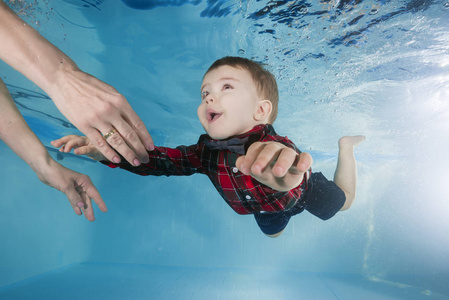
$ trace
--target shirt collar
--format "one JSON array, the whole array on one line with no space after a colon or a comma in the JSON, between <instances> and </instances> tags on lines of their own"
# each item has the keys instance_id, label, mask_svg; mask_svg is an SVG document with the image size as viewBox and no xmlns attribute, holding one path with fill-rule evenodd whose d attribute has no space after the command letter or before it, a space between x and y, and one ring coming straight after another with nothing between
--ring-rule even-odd
<instances>
[{"instance_id":1,"label":"shirt collar","mask_svg":"<svg viewBox=\"0 0 449 300\"><path fill-rule=\"evenodd\" d=\"M253 143L264 139L266 135L277 135L272 125L270 124L262 124L256 126L248 132L238 135L222 140L218 140L212 139L209 135L205 134L200 136L198 143L204 143L207 148L211 150L216 150L220 151L227 150L240 154L245 154L249 146Z\"/></svg>"}]
</instances>

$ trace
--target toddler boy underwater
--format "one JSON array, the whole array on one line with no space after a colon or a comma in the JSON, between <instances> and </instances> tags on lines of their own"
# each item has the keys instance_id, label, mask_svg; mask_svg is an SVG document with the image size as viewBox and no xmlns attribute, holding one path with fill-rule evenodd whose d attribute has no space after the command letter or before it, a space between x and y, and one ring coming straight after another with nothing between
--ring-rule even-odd
<instances>
[{"instance_id":1,"label":"toddler boy underwater","mask_svg":"<svg viewBox=\"0 0 449 300\"><path fill-rule=\"evenodd\" d=\"M109 162L87 137L72 135L66 136L52 142L52 146L59 147L61 152L70 152L73 148L75 154L88 156L112 168L118 167L140 175L189 175L200 173L207 175L227 204L239 214L253 214L261 230L270 237L277 237L282 233L292 216L306 210L324 220L331 218L339 211L349 209L355 197L357 172L353 148L364 140L365 136L348 136L340 139L338 162L333 181L329 181L320 173L311 173L312 157L307 153L301 152L288 138L277 135L272 125L277 116L278 90L275 77L260 64L242 57L225 57L214 62L204 75L201 89L202 101L197 110L199 119L207 134L201 135L197 143L190 146L179 146L175 148L157 147L148 153L151 160L138 166L133 166L124 160L120 163ZM106 140L120 134L113 129L103 136Z\"/></svg>"}]
</instances>

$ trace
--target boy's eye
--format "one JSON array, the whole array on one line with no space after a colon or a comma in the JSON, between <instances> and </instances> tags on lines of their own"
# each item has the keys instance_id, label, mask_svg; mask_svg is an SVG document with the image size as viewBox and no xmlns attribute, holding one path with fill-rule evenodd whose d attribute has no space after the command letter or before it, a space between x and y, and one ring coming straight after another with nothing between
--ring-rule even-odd
<instances>
[{"instance_id":1,"label":"boy's eye","mask_svg":"<svg viewBox=\"0 0 449 300\"><path fill-rule=\"evenodd\" d=\"M227 84L226 83L223 87L223 89L230 89L233 87L231 85Z\"/></svg>"},{"instance_id":2,"label":"boy's eye","mask_svg":"<svg viewBox=\"0 0 449 300\"><path fill-rule=\"evenodd\" d=\"M202 97L203 98L207 97L209 93L206 91L204 91L201 93Z\"/></svg>"}]
</instances>

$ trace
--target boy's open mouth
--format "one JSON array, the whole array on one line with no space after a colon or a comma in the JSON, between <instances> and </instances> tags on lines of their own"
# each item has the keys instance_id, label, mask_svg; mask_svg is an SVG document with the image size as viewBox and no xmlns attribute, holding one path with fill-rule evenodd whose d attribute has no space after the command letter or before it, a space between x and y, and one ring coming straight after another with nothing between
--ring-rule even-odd
<instances>
[{"instance_id":1,"label":"boy's open mouth","mask_svg":"<svg viewBox=\"0 0 449 300\"><path fill-rule=\"evenodd\" d=\"M212 122L218 119L218 118L223 114L212 111L208 111L207 114L207 120L210 122Z\"/></svg>"}]
</instances>

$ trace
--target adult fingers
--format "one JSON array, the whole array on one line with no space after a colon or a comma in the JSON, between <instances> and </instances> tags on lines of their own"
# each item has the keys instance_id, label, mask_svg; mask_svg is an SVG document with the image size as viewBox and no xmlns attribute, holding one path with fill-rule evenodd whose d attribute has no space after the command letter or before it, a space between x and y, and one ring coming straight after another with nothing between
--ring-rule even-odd
<instances>
[{"instance_id":1,"label":"adult fingers","mask_svg":"<svg viewBox=\"0 0 449 300\"><path fill-rule=\"evenodd\" d=\"M81 199L81 201L78 201L76 204L83 212L84 215L87 220L91 221L91 222L95 220L93 209L91 202L91 200L87 194L83 185L78 185L75 181L75 188L74 186L75 194L76 194L75 199ZM81 176L83 183L85 179L86 178L82 178L86 175Z\"/></svg>"},{"instance_id":2,"label":"adult fingers","mask_svg":"<svg viewBox=\"0 0 449 300\"><path fill-rule=\"evenodd\" d=\"M71 205L77 215L82 215L81 208L77 206Z\"/></svg>"},{"instance_id":3,"label":"adult fingers","mask_svg":"<svg viewBox=\"0 0 449 300\"><path fill-rule=\"evenodd\" d=\"M87 175L82 179L81 186L90 203L91 198L92 199L93 199L102 212L107 212L107 208L100 194L93 184L89 177Z\"/></svg>"},{"instance_id":4,"label":"adult fingers","mask_svg":"<svg viewBox=\"0 0 449 300\"><path fill-rule=\"evenodd\" d=\"M62 191L66 196L69 201L70 204L77 215L81 215L82 214L81 209L85 207L85 202L78 191L75 187L71 187L66 190Z\"/></svg>"},{"instance_id":5,"label":"adult fingers","mask_svg":"<svg viewBox=\"0 0 449 300\"><path fill-rule=\"evenodd\" d=\"M131 144L134 145L134 143L143 144L144 148L149 151L154 150L154 144L153 140L146 127L142 121L139 117L132 109L128 102L126 102L124 110L125 110L124 117L133 130L137 133L137 141L131 141L132 137L129 139ZM126 134L124 135L120 130L120 132L127 142L128 144L128 139ZM143 154L147 156L146 152Z\"/></svg>"},{"instance_id":6,"label":"adult fingers","mask_svg":"<svg viewBox=\"0 0 449 300\"><path fill-rule=\"evenodd\" d=\"M142 121L132 108L130 104L125 97L112 87L102 82L100 83L104 85L103 89L110 90L107 97L107 101L112 104L113 109L109 115L108 121L112 126L116 128L123 138L128 146L130 146L136 154L143 162L147 162L148 156L145 150L152 151L154 148L154 143L146 127ZM122 155L124 154L119 151Z\"/></svg>"},{"instance_id":7,"label":"adult fingers","mask_svg":"<svg viewBox=\"0 0 449 300\"><path fill-rule=\"evenodd\" d=\"M96 148L102 153L105 158L112 162L119 163L120 163L121 160L117 153L115 152L104 138L102 134L97 130L92 128L87 134L87 136ZM105 129L104 133L106 134L112 130L112 125L110 129Z\"/></svg>"},{"instance_id":8,"label":"adult fingers","mask_svg":"<svg viewBox=\"0 0 449 300\"><path fill-rule=\"evenodd\" d=\"M120 133L113 127L109 129L103 129L103 136L105 141L107 145L111 147L122 155L124 159L128 161L131 165L136 166L140 166L141 162L132 149L128 146L123 138Z\"/></svg>"},{"instance_id":9,"label":"adult fingers","mask_svg":"<svg viewBox=\"0 0 449 300\"><path fill-rule=\"evenodd\" d=\"M137 133L133 127L128 123L124 121L120 121L113 125L118 134L114 134L107 138L108 143L117 151L123 155L132 164L137 165L134 161L136 158L141 162L145 163L149 161L149 157L147 151L145 147L142 143Z\"/></svg>"},{"instance_id":10,"label":"adult fingers","mask_svg":"<svg viewBox=\"0 0 449 300\"><path fill-rule=\"evenodd\" d=\"M85 191L79 191L79 193L84 202L84 206L81 208L86 219L92 222L96 220L95 219L93 208L91 201L91 200L88 196Z\"/></svg>"}]
</instances>

